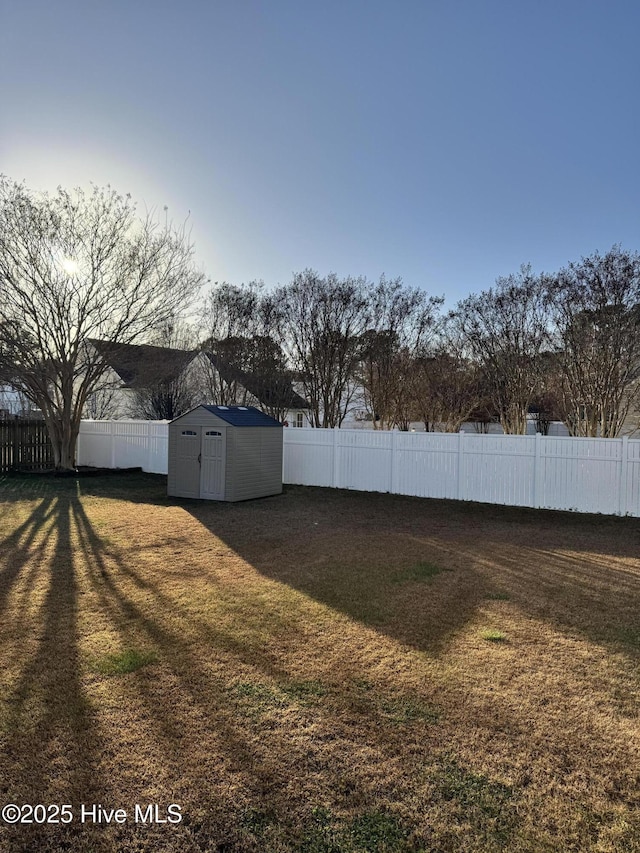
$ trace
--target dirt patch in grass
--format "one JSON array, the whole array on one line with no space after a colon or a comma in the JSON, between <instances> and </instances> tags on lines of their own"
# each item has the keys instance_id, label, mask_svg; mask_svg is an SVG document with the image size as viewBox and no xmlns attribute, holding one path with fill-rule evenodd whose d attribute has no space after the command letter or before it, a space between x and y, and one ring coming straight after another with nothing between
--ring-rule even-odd
<instances>
[{"instance_id":1,"label":"dirt patch in grass","mask_svg":"<svg viewBox=\"0 0 640 853\"><path fill-rule=\"evenodd\" d=\"M595 851L640 851L640 675L640 521L291 487L281 496L236 505L168 500L163 477L135 475L61 480L12 477L0 480L0 803L71 803L75 814L71 824L0 826L0 851L211 851L359 853L363 851ZM82 803L127 810L127 822L119 825L80 821ZM181 823L136 823L135 805L157 804L162 819L173 802L183 809Z\"/></svg>"}]
</instances>

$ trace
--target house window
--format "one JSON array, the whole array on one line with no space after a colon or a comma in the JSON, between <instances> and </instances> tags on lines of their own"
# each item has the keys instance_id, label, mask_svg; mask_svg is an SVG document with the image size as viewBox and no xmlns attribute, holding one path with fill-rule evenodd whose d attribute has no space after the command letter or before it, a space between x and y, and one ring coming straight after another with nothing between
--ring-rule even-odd
<instances>
[{"instance_id":1,"label":"house window","mask_svg":"<svg viewBox=\"0 0 640 853\"><path fill-rule=\"evenodd\" d=\"M304 427L304 414L301 412L296 413L292 422L292 426L300 428Z\"/></svg>"}]
</instances>

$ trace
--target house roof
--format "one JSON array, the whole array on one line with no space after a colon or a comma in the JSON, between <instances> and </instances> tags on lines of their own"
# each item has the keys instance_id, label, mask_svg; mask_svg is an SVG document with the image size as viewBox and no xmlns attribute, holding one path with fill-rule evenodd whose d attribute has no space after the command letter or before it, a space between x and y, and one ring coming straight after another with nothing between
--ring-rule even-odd
<instances>
[{"instance_id":1,"label":"house roof","mask_svg":"<svg viewBox=\"0 0 640 853\"><path fill-rule=\"evenodd\" d=\"M149 345L124 344L92 339L88 342L94 347L105 361L121 378L126 388L146 388L175 380L186 368L197 355L197 351L187 351Z\"/></svg>"},{"instance_id":2,"label":"house roof","mask_svg":"<svg viewBox=\"0 0 640 853\"><path fill-rule=\"evenodd\" d=\"M236 368L213 353L207 351L206 355L225 382L238 382L263 405L268 407L289 410L309 410L309 403L293 390L289 375L262 376L246 372Z\"/></svg>"},{"instance_id":3,"label":"house roof","mask_svg":"<svg viewBox=\"0 0 640 853\"><path fill-rule=\"evenodd\" d=\"M281 423L258 409L254 407L210 405L204 405L200 407L205 409L231 425L241 427L245 426L250 427L260 426L269 427L282 427Z\"/></svg>"},{"instance_id":4,"label":"house roof","mask_svg":"<svg viewBox=\"0 0 640 853\"><path fill-rule=\"evenodd\" d=\"M149 388L175 380L200 353L157 346L116 343L91 338L89 342L110 367L117 373L125 387L135 389ZM293 389L290 377L286 374L261 376L238 369L211 352L204 352L206 356L225 382L236 382L243 386L261 405L274 409L297 410L308 410L309 404Z\"/></svg>"}]
</instances>

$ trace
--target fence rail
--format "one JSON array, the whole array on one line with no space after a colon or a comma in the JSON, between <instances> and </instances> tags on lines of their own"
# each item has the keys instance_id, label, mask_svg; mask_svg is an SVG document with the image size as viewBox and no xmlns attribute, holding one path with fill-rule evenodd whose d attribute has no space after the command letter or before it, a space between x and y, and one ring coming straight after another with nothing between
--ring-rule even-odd
<instances>
[{"instance_id":1,"label":"fence rail","mask_svg":"<svg viewBox=\"0 0 640 853\"><path fill-rule=\"evenodd\" d=\"M437 498L446 498L509 505L610 514L640 516L640 440L529 436L411 433L356 430L308 429L284 429L283 481L290 484L311 485ZM168 422L114 421L82 423L78 447L78 463L106 467L141 467L148 472L167 473Z\"/></svg>"},{"instance_id":2,"label":"fence rail","mask_svg":"<svg viewBox=\"0 0 640 853\"><path fill-rule=\"evenodd\" d=\"M0 420L0 473L6 473L10 471L33 471L46 469L53 466L53 450L44 421L34 419L10 418L5 420Z\"/></svg>"}]
</instances>

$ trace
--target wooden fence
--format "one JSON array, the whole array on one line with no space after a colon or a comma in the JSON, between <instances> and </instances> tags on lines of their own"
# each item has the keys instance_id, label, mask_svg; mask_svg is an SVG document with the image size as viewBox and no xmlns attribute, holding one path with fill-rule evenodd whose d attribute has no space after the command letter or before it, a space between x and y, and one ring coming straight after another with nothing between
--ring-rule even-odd
<instances>
[{"instance_id":1,"label":"wooden fence","mask_svg":"<svg viewBox=\"0 0 640 853\"><path fill-rule=\"evenodd\" d=\"M47 469L53 467L53 451L44 420L40 420L17 418L11 418L4 420L0 420L0 473L6 473L12 471L34 471Z\"/></svg>"}]
</instances>

